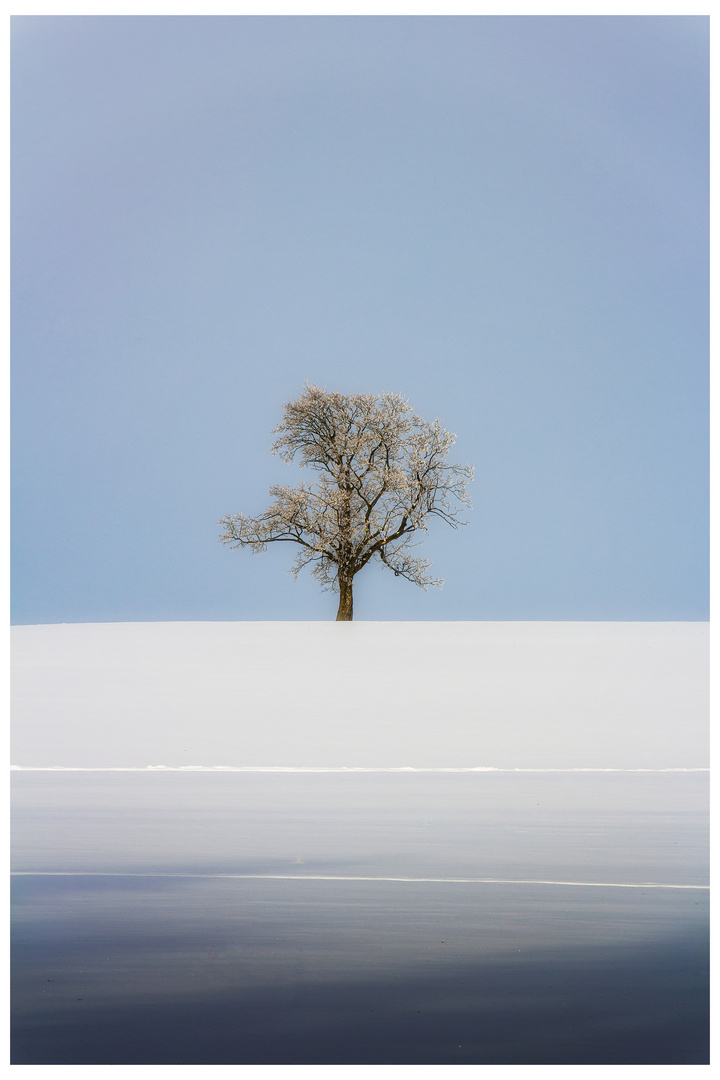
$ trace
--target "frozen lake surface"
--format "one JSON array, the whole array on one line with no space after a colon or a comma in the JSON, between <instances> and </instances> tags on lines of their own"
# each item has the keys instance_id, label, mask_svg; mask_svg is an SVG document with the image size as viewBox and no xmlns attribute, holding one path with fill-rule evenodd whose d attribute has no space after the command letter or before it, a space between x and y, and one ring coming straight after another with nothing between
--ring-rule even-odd
<instances>
[{"instance_id":1,"label":"frozen lake surface","mask_svg":"<svg viewBox=\"0 0 720 1080\"><path fill-rule=\"evenodd\" d=\"M113 773L14 773L14 1064L701 1064L707 1062L707 774L703 773Z\"/></svg>"},{"instance_id":2,"label":"frozen lake surface","mask_svg":"<svg viewBox=\"0 0 720 1080\"><path fill-rule=\"evenodd\" d=\"M29 772L13 774L14 869L24 872L266 874L447 878L451 877L707 885L707 773L397 773L116 773Z\"/></svg>"}]
</instances>

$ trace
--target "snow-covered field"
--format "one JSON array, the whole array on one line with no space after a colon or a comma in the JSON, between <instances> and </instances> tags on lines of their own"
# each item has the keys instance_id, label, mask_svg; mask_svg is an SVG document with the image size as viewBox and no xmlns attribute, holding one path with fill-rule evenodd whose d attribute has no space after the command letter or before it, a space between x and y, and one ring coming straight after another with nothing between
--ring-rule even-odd
<instances>
[{"instance_id":1,"label":"snow-covered field","mask_svg":"<svg viewBox=\"0 0 720 1080\"><path fill-rule=\"evenodd\" d=\"M188 623L22 625L13 629L13 763L19 766L110 767L181 766L553 769L557 768L632 769L703 768L708 766L708 626L704 623L482 623L309 622Z\"/></svg>"}]
</instances>

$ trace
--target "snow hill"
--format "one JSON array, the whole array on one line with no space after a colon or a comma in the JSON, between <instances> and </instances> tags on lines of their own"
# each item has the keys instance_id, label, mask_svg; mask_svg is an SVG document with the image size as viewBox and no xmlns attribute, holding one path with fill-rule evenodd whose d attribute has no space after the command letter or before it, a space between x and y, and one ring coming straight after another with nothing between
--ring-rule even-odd
<instances>
[{"instance_id":1,"label":"snow hill","mask_svg":"<svg viewBox=\"0 0 720 1080\"><path fill-rule=\"evenodd\" d=\"M692 769L708 766L708 627L707 623L377 622L217 622L37 625L13 627L13 764L22 767L144 768L201 766L315 768Z\"/></svg>"}]
</instances>

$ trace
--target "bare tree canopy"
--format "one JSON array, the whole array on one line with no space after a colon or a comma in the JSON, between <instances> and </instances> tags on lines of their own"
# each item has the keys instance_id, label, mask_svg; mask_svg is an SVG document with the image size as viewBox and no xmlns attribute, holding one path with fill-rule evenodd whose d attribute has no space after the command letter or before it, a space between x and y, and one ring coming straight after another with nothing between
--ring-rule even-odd
<instances>
[{"instance_id":1,"label":"bare tree canopy","mask_svg":"<svg viewBox=\"0 0 720 1080\"><path fill-rule=\"evenodd\" d=\"M456 436L444 430L437 419L430 423L418 417L400 394L344 395L306 384L299 400L284 405L283 418L272 433L279 435L270 449L288 464L298 456L300 468L310 467L319 474L315 483L293 487L273 486L269 493L277 500L262 516L253 518L240 514L226 516L219 522L225 529L219 541L232 547L247 547L259 554L272 542L292 542L300 547L292 571L295 577L304 566L313 564L312 574L323 586L341 594L337 620L352 620L354 576L374 557L398 575L424 588L443 584L426 573L430 562L413 557L409 550L417 544L416 533L426 532L428 519L435 515L455 528L461 521L462 506L471 507L466 485L473 475L472 467L448 464L446 458Z\"/></svg>"}]
</instances>

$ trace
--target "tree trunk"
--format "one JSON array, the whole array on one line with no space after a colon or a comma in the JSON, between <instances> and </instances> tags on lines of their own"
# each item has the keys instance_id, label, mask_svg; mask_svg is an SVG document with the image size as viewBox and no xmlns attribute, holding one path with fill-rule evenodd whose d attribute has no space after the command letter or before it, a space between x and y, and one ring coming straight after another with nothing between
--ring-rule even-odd
<instances>
[{"instance_id":1,"label":"tree trunk","mask_svg":"<svg viewBox=\"0 0 720 1080\"><path fill-rule=\"evenodd\" d=\"M340 591L340 598L336 621L352 621L353 617L353 590L352 579L346 580L340 579L339 583Z\"/></svg>"}]
</instances>

